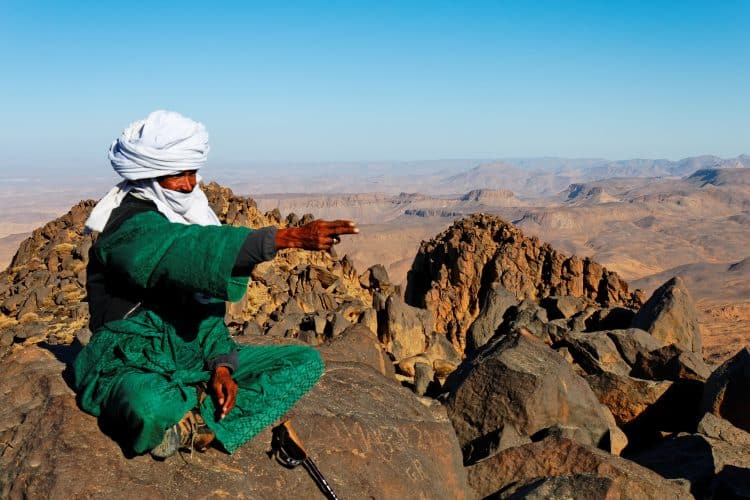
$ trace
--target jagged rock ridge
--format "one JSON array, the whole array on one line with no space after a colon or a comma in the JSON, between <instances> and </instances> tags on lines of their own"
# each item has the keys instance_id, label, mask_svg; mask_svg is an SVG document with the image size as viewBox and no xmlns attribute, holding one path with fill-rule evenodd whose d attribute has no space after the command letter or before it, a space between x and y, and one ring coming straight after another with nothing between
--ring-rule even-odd
<instances>
[{"instance_id":1,"label":"jagged rock ridge","mask_svg":"<svg viewBox=\"0 0 750 500\"><path fill-rule=\"evenodd\" d=\"M619 305L630 307L640 306L644 300L641 293L629 291L626 283L617 275L588 258L568 257L534 237L528 238L517 228L498 217L484 214L477 214L457 222L432 240L422 243L409 273L405 299L407 303L433 311L437 331L446 335L461 350L465 349L467 331L478 315L491 283L498 283L521 299L540 300L548 296L561 296L566 295L583 298L591 303L609 307Z\"/></svg>"}]
</instances>

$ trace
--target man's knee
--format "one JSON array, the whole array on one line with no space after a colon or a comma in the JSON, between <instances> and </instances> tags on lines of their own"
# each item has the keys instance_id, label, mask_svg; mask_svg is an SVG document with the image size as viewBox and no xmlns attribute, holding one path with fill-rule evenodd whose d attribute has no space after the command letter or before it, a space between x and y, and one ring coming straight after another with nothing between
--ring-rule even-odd
<instances>
[{"instance_id":1,"label":"man's knee","mask_svg":"<svg viewBox=\"0 0 750 500\"><path fill-rule=\"evenodd\" d=\"M296 349L290 356L292 364L296 370L314 382L320 378L324 370L324 362L319 352L311 347L301 346L288 346Z\"/></svg>"},{"instance_id":2,"label":"man's knee","mask_svg":"<svg viewBox=\"0 0 750 500\"><path fill-rule=\"evenodd\" d=\"M182 403L184 398L177 387L170 387L163 378L155 376L145 380L142 376L132 380L124 380L113 393L110 400L120 416L132 423L139 422L164 421L169 425L171 420L179 419L180 410L175 411L172 407L175 403ZM181 408L185 404L180 404Z\"/></svg>"}]
</instances>

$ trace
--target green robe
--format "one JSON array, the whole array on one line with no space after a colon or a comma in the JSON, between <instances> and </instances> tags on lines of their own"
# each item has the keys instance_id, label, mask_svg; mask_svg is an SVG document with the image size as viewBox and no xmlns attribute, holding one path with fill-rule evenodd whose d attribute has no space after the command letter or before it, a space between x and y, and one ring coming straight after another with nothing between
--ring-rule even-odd
<instances>
[{"instance_id":1,"label":"green robe","mask_svg":"<svg viewBox=\"0 0 750 500\"><path fill-rule=\"evenodd\" d=\"M89 344L81 351L74 364L74 380L80 406L89 413L104 419L107 427L119 429L124 449L139 454L149 451L161 442L165 432L198 403L194 385L210 380L205 362L217 356L238 351L239 366L233 376L239 387L235 406L223 420L218 420L213 398L207 397L201 405L201 413L210 428L216 432L216 439L231 453L283 414L316 383L323 371L323 363L316 350L303 346L236 346L224 324L224 301L238 301L247 289L248 276L232 276L232 270L239 251L251 229L226 226L201 226L170 223L158 212L146 212L131 217L112 233L101 235L94 250L110 273L144 291L144 295L164 297L157 302L152 301L132 316L107 323L95 332ZM198 292L214 298L206 303L197 302L193 297Z\"/></svg>"}]
</instances>

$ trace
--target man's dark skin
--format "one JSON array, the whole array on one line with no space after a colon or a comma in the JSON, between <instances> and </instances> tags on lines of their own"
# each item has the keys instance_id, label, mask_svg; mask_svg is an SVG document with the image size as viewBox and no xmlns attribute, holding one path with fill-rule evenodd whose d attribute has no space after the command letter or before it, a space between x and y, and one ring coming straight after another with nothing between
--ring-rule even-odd
<instances>
[{"instance_id":1,"label":"man's dark skin","mask_svg":"<svg viewBox=\"0 0 750 500\"><path fill-rule=\"evenodd\" d=\"M325 221L321 220L315 220L300 227L278 229L275 238L275 245L277 250L285 248L297 248L309 250L329 250L338 240L338 236L344 234L357 234L359 230L354 222L346 220ZM237 390L237 384L232 378L229 368L220 365L213 372L209 383L209 387L220 410L220 418L224 418L235 405ZM196 170L188 170L177 174L159 177L157 180L162 188L183 193L191 193L197 184Z\"/></svg>"}]
</instances>

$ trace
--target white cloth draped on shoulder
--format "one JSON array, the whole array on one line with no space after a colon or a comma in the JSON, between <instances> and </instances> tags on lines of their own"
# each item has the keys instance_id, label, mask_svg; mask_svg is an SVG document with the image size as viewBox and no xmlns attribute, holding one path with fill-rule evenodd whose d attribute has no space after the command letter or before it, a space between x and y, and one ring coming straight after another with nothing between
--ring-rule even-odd
<instances>
[{"instance_id":1,"label":"white cloth draped on shoulder","mask_svg":"<svg viewBox=\"0 0 750 500\"><path fill-rule=\"evenodd\" d=\"M128 193L154 202L159 212L172 222L185 224L220 225L218 218L209 205L205 195L198 186L190 193L183 193L162 188L156 179L161 176L177 174L187 170L199 170L205 163L209 149L207 131L203 125L177 113L162 110L152 112L147 118L133 123L126 128L120 137L113 142L109 150L109 159L115 171L125 179L108 192L96 205L86 223L86 229L90 231L102 231L112 211L121 204Z\"/></svg>"}]
</instances>

